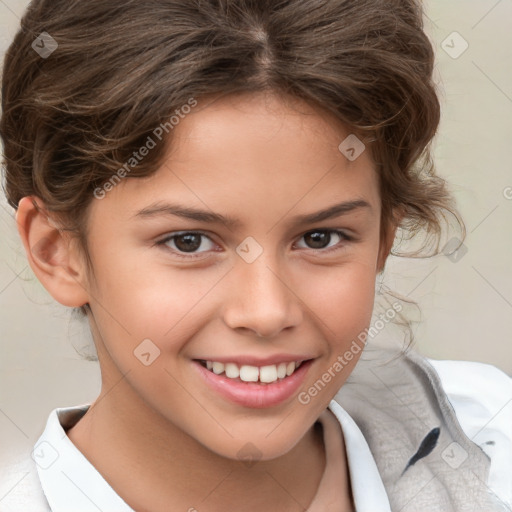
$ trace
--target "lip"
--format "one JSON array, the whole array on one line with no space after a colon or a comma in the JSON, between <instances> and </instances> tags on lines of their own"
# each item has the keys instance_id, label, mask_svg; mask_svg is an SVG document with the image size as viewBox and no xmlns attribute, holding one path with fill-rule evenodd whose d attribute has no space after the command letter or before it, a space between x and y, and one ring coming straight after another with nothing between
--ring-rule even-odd
<instances>
[{"instance_id":1,"label":"lip","mask_svg":"<svg viewBox=\"0 0 512 512\"><path fill-rule=\"evenodd\" d=\"M203 367L198 361L194 360L193 365L209 387L211 389L223 397L239 405L252 408L267 408L279 405L294 395L298 390L304 381L306 375L313 361L313 358L303 362L299 368L290 376L280 381L268 384L251 383L241 382L221 375L217 375ZM241 359L231 359L225 362L234 362ZM223 362L225 361L216 359L214 361ZM255 366L264 366L264 364L259 364Z\"/></svg>"}]
</instances>

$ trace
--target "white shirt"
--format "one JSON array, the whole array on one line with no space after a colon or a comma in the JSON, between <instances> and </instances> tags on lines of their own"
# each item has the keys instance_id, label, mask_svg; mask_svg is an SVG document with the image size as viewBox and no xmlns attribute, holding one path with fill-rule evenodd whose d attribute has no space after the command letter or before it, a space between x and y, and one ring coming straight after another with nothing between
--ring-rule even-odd
<instances>
[{"instance_id":1,"label":"white shirt","mask_svg":"<svg viewBox=\"0 0 512 512\"><path fill-rule=\"evenodd\" d=\"M31 459L27 458L27 464L20 468L20 483L0 501L0 510L11 512L134 512L131 508L122 500L67 436L61 423L67 424L76 422L89 405L54 409L49 416L45 429L35 445ZM480 446L491 458L488 486L506 504L512 508L512 379L493 366L481 363L460 361L439 361L428 359L439 375L445 391L455 410L458 419L466 435L471 438L476 434L475 441L492 438L494 443ZM334 399L329 407L339 421L344 436L353 496L357 512L391 512L388 497L382 480L368 444L358 426L345 410ZM472 386L467 386L469 375Z\"/></svg>"},{"instance_id":2,"label":"white shirt","mask_svg":"<svg viewBox=\"0 0 512 512\"><path fill-rule=\"evenodd\" d=\"M35 445L32 455L36 462L37 471L43 489L50 506L40 510L58 512L70 512L70 503L74 512L134 512L131 508L119 497L94 467L68 438L61 423L68 424L72 416L75 419L90 406L87 405L54 409L49 417L44 431ZM356 509L359 512L390 511L387 495L371 452L360 430L352 419L340 405L333 401L329 407L339 421L343 432Z\"/></svg>"}]
</instances>

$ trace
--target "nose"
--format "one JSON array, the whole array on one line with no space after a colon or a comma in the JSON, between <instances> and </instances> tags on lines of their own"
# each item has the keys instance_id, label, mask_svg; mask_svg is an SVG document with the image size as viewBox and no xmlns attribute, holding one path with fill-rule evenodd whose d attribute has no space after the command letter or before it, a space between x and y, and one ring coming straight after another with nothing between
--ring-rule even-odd
<instances>
[{"instance_id":1,"label":"nose","mask_svg":"<svg viewBox=\"0 0 512 512\"><path fill-rule=\"evenodd\" d=\"M228 285L228 296L224 303L224 322L233 330L255 334L260 337L271 338L276 336L283 330L298 326L303 318L303 311L300 300L292 285L286 277L287 273L279 272L275 264L262 256L250 264L240 260L231 275Z\"/></svg>"}]
</instances>

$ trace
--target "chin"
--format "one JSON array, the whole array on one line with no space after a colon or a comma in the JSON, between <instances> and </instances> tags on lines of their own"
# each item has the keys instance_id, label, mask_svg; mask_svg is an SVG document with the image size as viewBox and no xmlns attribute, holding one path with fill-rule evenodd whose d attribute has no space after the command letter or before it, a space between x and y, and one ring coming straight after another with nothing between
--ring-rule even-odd
<instances>
[{"instance_id":1,"label":"chin","mask_svg":"<svg viewBox=\"0 0 512 512\"><path fill-rule=\"evenodd\" d=\"M247 429L243 434L231 437L227 434L220 439L213 439L210 436L207 443L202 443L207 449L222 457L247 463L249 465L259 461L265 461L278 458L286 454L295 447L298 442L303 438L304 434L303 429L292 431L284 428L277 423L275 430L270 429L260 430L251 433L251 429Z\"/></svg>"}]
</instances>

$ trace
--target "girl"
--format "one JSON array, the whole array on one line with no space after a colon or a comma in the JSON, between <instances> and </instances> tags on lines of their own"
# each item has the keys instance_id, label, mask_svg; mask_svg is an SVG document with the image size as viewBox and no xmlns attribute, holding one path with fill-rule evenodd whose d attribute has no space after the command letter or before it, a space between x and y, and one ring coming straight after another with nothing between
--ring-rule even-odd
<instances>
[{"instance_id":1,"label":"girl","mask_svg":"<svg viewBox=\"0 0 512 512\"><path fill-rule=\"evenodd\" d=\"M383 270L398 229L412 236L426 233L424 253L438 253L443 216L447 211L459 218L443 180L434 174L429 147L438 126L441 111L432 79L434 53L422 25L422 9L415 0L147 0L33 0L6 57L3 76L1 133L5 149L5 187L32 270L57 302L80 310L89 322L102 374L101 393L92 404L54 409L28 461L19 510L86 511L404 511L504 511L512 504L510 415L511 381L504 373L486 364L433 362L412 351L370 343L367 339L389 322L403 322L402 302L389 293L377 293L381 312L374 323L375 279ZM478 408L490 407L491 399L503 406L490 422Z\"/></svg>"}]
</instances>

